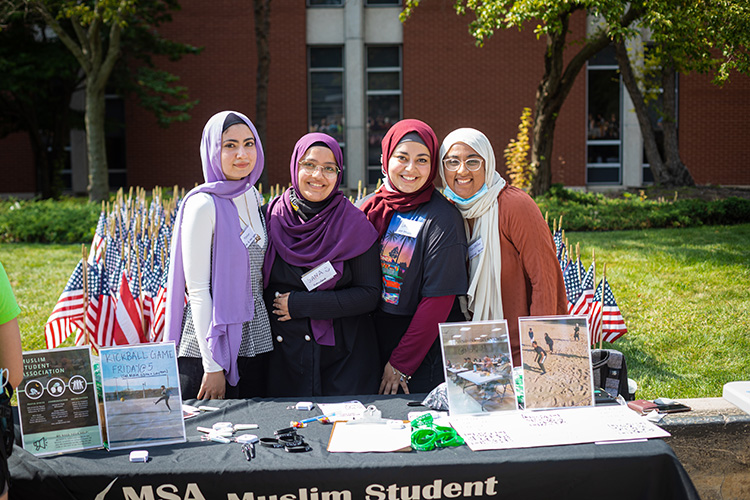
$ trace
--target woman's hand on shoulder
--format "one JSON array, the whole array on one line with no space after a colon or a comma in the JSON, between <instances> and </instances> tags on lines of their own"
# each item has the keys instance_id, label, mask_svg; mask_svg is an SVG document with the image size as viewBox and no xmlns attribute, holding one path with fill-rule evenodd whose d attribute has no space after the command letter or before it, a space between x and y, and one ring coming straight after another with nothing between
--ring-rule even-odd
<instances>
[{"instance_id":1,"label":"woman's hand on shoulder","mask_svg":"<svg viewBox=\"0 0 750 500\"><path fill-rule=\"evenodd\" d=\"M197 399L224 399L226 387L226 379L223 371L204 373L199 391L198 390Z\"/></svg>"},{"instance_id":2,"label":"woman's hand on shoulder","mask_svg":"<svg viewBox=\"0 0 750 500\"><path fill-rule=\"evenodd\" d=\"M397 394L400 386L405 394L409 394L407 382L401 374L388 362L385 366L379 390L379 394Z\"/></svg>"},{"instance_id":3,"label":"woman's hand on shoulder","mask_svg":"<svg viewBox=\"0 0 750 500\"><path fill-rule=\"evenodd\" d=\"M287 321L292 319L289 312L288 302L289 298L290 292L279 294L278 292L274 299L273 305L274 307L273 314L277 315L279 321Z\"/></svg>"}]
</instances>

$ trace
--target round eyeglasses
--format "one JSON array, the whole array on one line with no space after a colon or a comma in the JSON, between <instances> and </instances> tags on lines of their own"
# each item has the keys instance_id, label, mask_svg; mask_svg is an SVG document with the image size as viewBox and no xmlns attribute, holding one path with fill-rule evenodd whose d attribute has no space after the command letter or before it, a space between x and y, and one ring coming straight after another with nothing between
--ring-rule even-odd
<instances>
[{"instance_id":1,"label":"round eyeglasses","mask_svg":"<svg viewBox=\"0 0 750 500\"><path fill-rule=\"evenodd\" d=\"M480 169L483 163L483 160L478 158L470 158L463 161L456 158L449 158L443 160L443 164L445 169L449 171L458 171L462 163L469 171L476 171Z\"/></svg>"},{"instance_id":2,"label":"round eyeglasses","mask_svg":"<svg viewBox=\"0 0 750 500\"><path fill-rule=\"evenodd\" d=\"M331 165L319 165L309 161L300 161L299 164L300 168L307 174L312 175L319 169L322 175L328 178L333 178L337 177L339 172L339 168L335 166Z\"/></svg>"}]
</instances>

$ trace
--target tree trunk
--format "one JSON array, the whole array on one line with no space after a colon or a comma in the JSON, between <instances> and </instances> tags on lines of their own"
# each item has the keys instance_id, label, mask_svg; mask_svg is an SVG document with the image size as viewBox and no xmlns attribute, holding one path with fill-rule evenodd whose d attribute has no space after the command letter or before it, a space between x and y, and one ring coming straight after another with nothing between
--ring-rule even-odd
<instances>
[{"instance_id":1,"label":"tree trunk","mask_svg":"<svg viewBox=\"0 0 750 500\"><path fill-rule=\"evenodd\" d=\"M270 26L270 0L253 0L257 57L258 57L256 76L256 107L255 124L262 143L267 139L268 86L270 71L270 46L269 42ZM268 170L264 168L259 181L265 186L269 186L268 179Z\"/></svg>"},{"instance_id":2,"label":"tree trunk","mask_svg":"<svg viewBox=\"0 0 750 500\"><path fill-rule=\"evenodd\" d=\"M85 120L89 184L87 188L90 201L97 202L108 199L109 191L107 158L106 156L105 107L105 85L97 86L90 74L86 82L86 89Z\"/></svg>"},{"instance_id":3,"label":"tree trunk","mask_svg":"<svg viewBox=\"0 0 750 500\"><path fill-rule=\"evenodd\" d=\"M574 84L577 76L588 60L610 43L609 31L603 30L584 44L563 69L564 53L569 26L570 16L580 7L567 5L559 13L561 29L550 31L547 35L547 48L545 54L545 72L537 90L530 163L538 169L531 190L531 195L539 195L549 190L551 183L551 160L556 122L563 104ZM631 6L620 21L621 26L627 26L640 16L640 11Z\"/></svg>"},{"instance_id":4,"label":"tree trunk","mask_svg":"<svg viewBox=\"0 0 750 500\"><path fill-rule=\"evenodd\" d=\"M658 149L656 138L649 116L643 93L639 87L625 46L623 42L619 42L615 44L615 50L621 75L626 88L634 105L635 110L644 144L647 159L656 184L667 184L669 180L669 174Z\"/></svg>"},{"instance_id":5,"label":"tree trunk","mask_svg":"<svg viewBox=\"0 0 750 500\"><path fill-rule=\"evenodd\" d=\"M676 72L672 65L665 62L662 69L663 107L664 150L666 167L669 173L669 186L694 186L695 182L686 166L680 159L676 116Z\"/></svg>"}]
</instances>

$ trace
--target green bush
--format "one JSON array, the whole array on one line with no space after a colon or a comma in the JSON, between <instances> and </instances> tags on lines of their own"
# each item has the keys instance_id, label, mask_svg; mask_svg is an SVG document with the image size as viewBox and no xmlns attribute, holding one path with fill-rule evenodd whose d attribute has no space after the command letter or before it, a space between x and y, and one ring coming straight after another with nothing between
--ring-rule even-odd
<instances>
[{"instance_id":1,"label":"green bush","mask_svg":"<svg viewBox=\"0 0 750 500\"><path fill-rule=\"evenodd\" d=\"M101 205L89 203L86 199L65 198L61 200L6 200L0 201L0 242L49 243L88 243L92 240L101 208Z\"/></svg>"},{"instance_id":2,"label":"green bush","mask_svg":"<svg viewBox=\"0 0 750 500\"><path fill-rule=\"evenodd\" d=\"M750 222L750 200L734 197L712 201L684 198L677 200L651 199L625 192L621 197L611 198L599 193L584 192L566 189L560 185L553 185L547 194L535 199L543 214L548 212L550 221L563 217L563 227L568 231L596 231L659 228L692 227L707 225L728 225ZM72 243L88 243L92 240L101 206L90 203L84 198L64 198L60 200L0 200L0 242L49 243L63 244Z\"/></svg>"},{"instance_id":3,"label":"green bush","mask_svg":"<svg viewBox=\"0 0 750 500\"><path fill-rule=\"evenodd\" d=\"M550 221L563 217L563 227L568 231L588 231L623 230L653 228L690 227L706 225L729 225L750 222L750 200L734 197L713 201L697 199L663 200L652 200L626 193L620 198L609 198L601 194L581 192L566 189L559 185L554 185L547 194L536 198L537 203L543 213L547 213Z\"/></svg>"}]
</instances>

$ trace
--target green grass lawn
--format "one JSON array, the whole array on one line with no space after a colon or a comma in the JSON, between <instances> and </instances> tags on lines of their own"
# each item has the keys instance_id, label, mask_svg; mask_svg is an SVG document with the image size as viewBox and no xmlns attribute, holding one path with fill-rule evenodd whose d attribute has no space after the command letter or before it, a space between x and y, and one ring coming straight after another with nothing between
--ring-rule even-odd
<instances>
[{"instance_id":1,"label":"green grass lawn","mask_svg":"<svg viewBox=\"0 0 750 500\"><path fill-rule=\"evenodd\" d=\"M721 397L723 384L730 381L750 379L750 243L750 223L736 226L715 226L699 228L566 234L571 244L580 242L586 266L590 262L592 248L596 254L598 278L602 264L607 264L607 275L629 331L612 346L625 353L630 377L639 384L639 396L644 398L667 397Z\"/></svg>"},{"instance_id":2,"label":"green grass lawn","mask_svg":"<svg viewBox=\"0 0 750 500\"><path fill-rule=\"evenodd\" d=\"M630 377L639 384L638 396L651 399L659 396L675 398L721 396L723 383L750 379L750 243L750 223L736 226L565 234L571 244L580 243L584 264L588 266L594 249L597 261L597 276L601 277L602 264L607 264L607 275L629 330L628 334L611 346L625 353ZM45 348L43 329L47 318L80 257L81 250L79 245L1 244L0 257L9 275L22 311L19 321L25 350Z\"/></svg>"}]
</instances>

